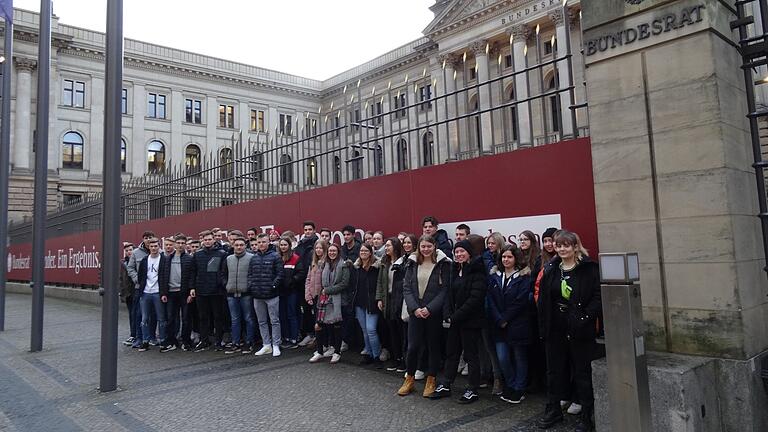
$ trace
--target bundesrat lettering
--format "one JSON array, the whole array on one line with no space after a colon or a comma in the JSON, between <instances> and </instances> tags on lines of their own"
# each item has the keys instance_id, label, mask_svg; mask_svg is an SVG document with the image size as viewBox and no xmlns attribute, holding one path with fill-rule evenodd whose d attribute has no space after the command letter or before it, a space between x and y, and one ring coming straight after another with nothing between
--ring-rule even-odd
<instances>
[{"instance_id":1,"label":"bundesrat lettering","mask_svg":"<svg viewBox=\"0 0 768 432\"><path fill-rule=\"evenodd\" d=\"M630 28L589 40L586 44L586 55L589 56L621 46L629 45L639 40L644 40L654 36L697 23L702 21L702 10L706 7L703 5L683 8L680 12L665 15L661 17L654 19L650 22L641 24L636 27Z\"/></svg>"}]
</instances>

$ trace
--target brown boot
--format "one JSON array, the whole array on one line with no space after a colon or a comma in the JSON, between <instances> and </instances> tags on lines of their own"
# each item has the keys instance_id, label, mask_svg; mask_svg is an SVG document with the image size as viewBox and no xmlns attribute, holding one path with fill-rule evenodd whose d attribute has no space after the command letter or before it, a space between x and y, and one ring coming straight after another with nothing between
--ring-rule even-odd
<instances>
[{"instance_id":1,"label":"brown boot","mask_svg":"<svg viewBox=\"0 0 768 432\"><path fill-rule=\"evenodd\" d=\"M413 376L407 374L405 378L404 382L400 388L397 393L400 396L405 396L411 393L414 389L415 384L415 380Z\"/></svg>"},{"instance_id":2,"label":"brown boot","mask_svg":"<svg viewBox=\"0 0 768 432\"><path fill-rule=\"evenodd\" d=\"M431 396L434 392L436 388L436 377L434 376L428 376L426 380L426 381L423 393L423 397L427 398Z\"/></svg>"}]
</instances>

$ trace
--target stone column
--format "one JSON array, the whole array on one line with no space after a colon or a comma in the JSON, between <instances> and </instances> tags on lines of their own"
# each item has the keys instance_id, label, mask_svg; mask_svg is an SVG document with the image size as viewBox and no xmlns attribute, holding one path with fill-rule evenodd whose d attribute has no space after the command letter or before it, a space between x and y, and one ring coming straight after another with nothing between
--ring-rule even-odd
<instances>
[{"instance_id":1,"label":"stone column","mask_svg":"<svg viewBox=\"0 0 768 432\"><path fill-rule=\"evenodd\" d=\"M527 67L527 42L531 35L531 29L525 25L519 25L511 28L510 31L512 38L513 64L515 72L523 70ZM517 105L518 125L519 125L518 144L519 147L527 147L532 145L531 128L530 102L525 102ZM528 73L523 73L515 75L515 96L516 100L526 100L529 96Z\"/></svg>"},{"instance_id":2,"label":"stone column","mask_svg":"<svg viewBox=\"0 0 768 432\"><path fill-rule=\"evenodd\" d=\"M569 39L568 31L570 32L572 21L570 16L566 17L561 9L557 9L549 13L550 19L554 22L556 29L556 45L557 43L556 57L562 57L566 52L566 44ZM563 138L574 138L574 127L571 115L570 107L572 103L570 96L570 92L566 91L559 94L561 116L562 120L561 125L561 130ZM557 63L557 68L559 87L561 89L567 88L571 83L569 81L569 74L568 61L564 60ZM573 54L573 49L571 46L571 51ZM571 15L569 10L568 15Z\"/></svg>"},{"instance_id":3,"label":"stone column","mask_svg":"<svg viewBox=\"0 0 768 432\"><path fill-rule=\"evenodd\" d=\"M461 59L453 54L445 54L438 57L441 66L444 65L442 82L443 94L450 94L456 90L456 84L455 80L457 64ZM447 148L447 160L457 160L459 151L458 122L454 120L448 122L441 130L441 139L448 143ZM451 120L456 118L457 114L456 95L451 95L440 101L439 109L441 114L440 120ZM438 86L442 85L439 82Z\"/></svg>"},{"instance_id":4,"label":"stone column","mask_svg":"<svg viewBox=\"0 0 768 432\"><path fill-rule=\"evenodd\" d=\"M489 71L488 56L490 47L487 40L482 40L471 43L470 50L474 53L476 61L478 84L480 84L478 91L478 103L480 111L489 110L491 106L489 76ZM481 127L481 136L479 137L481 142L481 154L488 154L492 153L492 147L493 143L491 113L486 112L480 115Z\"/></svg>"},{"instance_id":5,"label":"stone column","mask_svg":"<svg viewBox=\"0 0 768 432\"><path fill-rule=\"evenodd\" d=\"M36 61L17 57L15 59L17 80L15 114L15 139L13 145L13 165L15 170L30 170L30 157L32 153L31 136L31 75L33 70L36 66Z\"/></svg>"}]
</instances>

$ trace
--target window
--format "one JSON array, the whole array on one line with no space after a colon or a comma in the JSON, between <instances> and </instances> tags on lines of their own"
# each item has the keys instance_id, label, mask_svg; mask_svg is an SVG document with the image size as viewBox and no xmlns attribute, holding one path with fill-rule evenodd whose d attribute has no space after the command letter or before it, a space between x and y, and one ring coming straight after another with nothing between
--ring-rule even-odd
<instances>
[{"instance_id":1,"label":"window","mask_svg":"<svg viewBox=\"0 0 768 432\"><path fill-rule=\"evenodd\" d=\"M250 121L250 130L258 132L265 132L265 112L262 110L251 110Z\"/></svg>"},{"instance_id":2,"label":"window","mask_svg":"<svg viewBox=\"0 0 768 432\"><path fill-rule=\"evenodd\" d=\"M333 176L333 183L336 184L340 183L341 181L342 176L341 159L339 156L334 156L333 161L334 165Z\"/></svg>"},{"instance_id":3,"label":"window","mask_svg":"<svg viewBox=\"0 0 768 432\"><path fill-rule=\"evenodd\" d=\"M317 135L317 124L316 120L308 117L305 119L304 136L305 138L309 137L313 137Z\"/></svg>"},{"instance_id":4,"label":"window","mask_svg":"<svg viewBox=\"0 0 768 432\"><path fill-rule=\"evenodd\" d=\"M354 150L352 153L352 157L350 161L351 165L352 173L352 180L358 180L362 178L362 158L360 151Z\"/></svg>"},{"instance_id":5,"label":"window","mask_svg":"<svg viewBox=\"0 0 768 432\"><path fill-rule=\"evenodd\" d=\"M62 143L63 147L62 151L63 157L63 168L74 169L83 169L83 163L84 141L82 136L76 132L71 131L64 134Z\"/></svg>"},{"instance_id":6,"label":"window","mask_svg":"<svg viewBox=\"0 0 768 432\"><path fill-rule=\"evenodd\" d=\"M406 109L402 109L398 110L399 108L403 108L407 106L406 101L406 95L403 93L395 96L393 100L393 104L395 111L395 118L397 119L405 117L407 113Z\"/></svg>"},{"instance_id":7,"label":"window","mask_svg":"<svg viewBox=\"0 0 768 432\"><path fill-rule=\"evenodd\" d=\"M253 174L252 179L258 181L264 181L264 154L260 152L256 151L252 157L252 166Z\"/></svg>"},{"instance_id":8,"label":"window","mask_svg":"<svg viewBox=\"0 0 768 432\"><path fill-rule=\"evenodd\" d=\"M504 57L504 62L505 68L508 68L512 67L512 56L513 55L509 54Z\"/></svg>"},{"instance_id":9,"label":"window","mask_svg":"<svg viewBox=\"0 0 768 432\"><path fill-rule=\"evenodd\" d=\"M121 172L125 173L127 168L126 164L127 154L127 147L125 139L121 139L121 150L120 154L121 162Z\"/></svg>"},{"instance_id":10,"label":"window","mask_svg":"<svg viewBox=\"0 0 768 432\"><path fill-rule=\"evenodd\" d=\"M292 161L291 157L287 154L283 154L280 158L280 172L279 170L280 183L293 183L293 172Z\"/></svg>"},{"instance_id":11,"label":"window","mask_svg":"<svg viewBox=\"0 0 768 432\"><path fill-rule=\"evenodd\" d=\"M128 90L125 88L122 89L121 98L121 113L124 114L128 114Z\"/></svg>"},{"instance_id":12,"label":"window","mask_svg":"<svg viewBox=\"0 0 768 432\"><path fill-rule=\"evenodd\" d=\"M406 139L399 139L396 146L397 158L398 171L403 171L409 169L409 165L408 160L409 160L408 151L408 147Z\"/></svg>"},{"instance_id":13,"label":"window","mask_svg":"<svg viewBox=\"0 0 768 432\"><path fill-rule=\"evenodd\" d=\"M469 70L469 79L472 80L476 79L477 75L477 70L475 65L473 65Z\"/></svg>"},{"instance_id":14,"label":"window","mask_svg":"<svg viewBox=\"0 0 768 432\"><path fill-rule=\"evenodd\" d=\"M200 172L201 151L198 146L194 144L187 145L185 152L185 167L188 174L194 174Z\"/></svg>"},{"instance_id":15,"label":"window","mask_svg":"<svg viewBox=\"0 0 768 432\"><path fill-rule=\"evenodd\" d=\"M519 121L517 113L517 109L516 106L510 106L510 113L512 140L517 142L519 135ZM515 100L514 91L512 88L509 93L509 100L511 101Z\"/></svg>"},{"instance_id":16,"label":"window","mask_svg":"<svg viewBox=\"0 0 768 432\"><path fill-rule=\"evenodd\" d=\"M361 118L360 116L360 112L359 108L349 112L350 120L352 120L349 122L353 125L352 129L348 132L357 132L360 128L360 122Z\"/></svg>"},{"instance_id":17,"label":"window","mask_svg":"<svg viewBox=\"0 0 768 432\"><path fill-rule=\"evenodd\" d=\"M431 91L431 84L427 84L420 87L419 90L419 95L421 103L420 107L422 111L427 110L432 108L432 103L430 99L432 98Z\"/></svg>"},{"instance_id":18,"label":"window","mask_svg":"<svg viewBox=\"0 0 768 432\"><path fill-rule=\"evenodd\" d=\"M63 97L62 104L66 106L77 107L84 107L85 91L85 83L81 81L69 80L64 80L63 91Z\"/></svg>"},{"instance_id":19,"label":"window","mask_svg":"<svg viewBox=\"0 0 768 432\"><path fill-rule=\"evenodd\" d=\"M222 208L223 207L234 205L235 201L234 199L222 199L221 204Z\"/></svg>"},{"instance_id":20,"label":"window","mask_svg":"<svg viewBox=\"0 0 768 432\"><path fill-rule=\"evenodd\" d=\"M553 95L549 96L550 113L551 121L551 128L552 132L560 132L560 120L559 101L559 97L557 93ZM557 88L554 76L548 82L547 91L555 90Z\"/></svg>"},{"instance_id":21,"label":"window","mask_svg":"<svg viewBox=\"0 0 768 432\"><path fill-rule=\"evenodd\" d=\"M432 131L426 133L423 137L422 147L423 159L423 166L429 166L434 164L434 141Z\"/></svg>"},{"instance_id":22,"label":"window","mask_svg":"<svg viewBox=\"0 0 768 432\"><path fill-rule=\"evenodd\" d=\"M374 117L373 123L377 125L381 125L382 123L383 104L380 100L371 104L371 116Z\"/></svg>"},{"instance_id":23,"label":"window","mask_svg":"<svg viewBox=\"0 0 768 432\"><path fill-rule=\"evenodd\" d=\"M550 55L554 53L557 49L557 42L555 41L553 46L552 40L551 40L544 42L544 54L546 55Z\"/></svg>"},{"instance_id":24,"label":"window","mask_svg":"<svg viewBox=\"0 0 768 432\"><path fill-rule=\"evenodd\" d=\"M228 148L223 148L220 152L219 156L220 168L220 174L221 178L226 179L230 179L234 177L234 165L233 154L232 149Z\"/></svg>"},{"instance_id":25,"label":"window","mask_svg":"<svg viewBox=\"0 0 768 432\"><path fill-rule=\"evenodd\" d=\"M283 135L292 136L292 116L285 114L280 114L279 119L280 119L279 132Z\"/></svg>"},{"instance_id":26,"label":"window","mask_svg":"<svg viewBox=\"0 0 768 432\"><path fill-rule=\"evenodd\" d=\"M234 128L234 106L230 105L221 104L219 107L219 127L224 128Z\"/></svg>"},{"instance_id":27,"label":"window","mask_svg":"<svg viewBox=\"0 0 768 432\"><path fill-rule=\"evenodd\" d=\"M165 153L164 144L158 140L154 140L149 143L148 150L148 173L156 173L163 172L165 167Z\"/></svg>"},{"instance_id":28,"label":"window","mask_svg":"<svg viewBox=\"0 0 768 432\"><path fill-rule=\"evenodd\" d=\"M148 93L148 104L147 117L151 118L164 119L166 118L166 96L161 94L155 93Z\"/></svg>"},{"instance_id":29,"label":"window","mask_svg":"<svg viewBox=\"0 0 768 432\"><path fill-rule=\"evenodd\" d=\"M334 116L334 137L339 137L340 119L340 115L339 117L338 112L336 116Z\"/></svg>"},{"instance_id":30,"label":"window","mask_svg":"<svg viewBox=\"0 0 768 432\"><path fill-rule=\"evenodd\" d=\"M77 204L81 202L82 200L82 195L80 194L74 194L64 193L62 196L63 200L63 204L66 206Z\"/></svg>"},{"instance_id":31,"label":"window","mask_svg":"<svg viewBox=\"0 0 768 432\"><path fill-rule=\"evenodd\" d=\"M309 158L307 162L306 170L307 174L306 184L312 186L317 185L317 164L315 158Z\"/></svg>"},{"instance_id":32,"label":"window","mask_svg":"<svg viewBox=\"0 0 768 432\"><path fill-rule=\"evenodd\" d=\"M384 172L384 154L382 146L376 143L374 153L374 175L382 175Z\"/></svg>"},{"instance_id":33,"label":"window","mask_svg":"<svg viewBox=\"0 0 768 432\"><path fill-rule=\"evenodd\" d=\"M189 99L185 99L185 122L189 123L198 124L202 124L202 103L200 100L187 98Z\"/></svg>"},{"instance_id":34,"label":"window","mask_svg":"<svg viewBox=\"0 0 768 432\"><path fill-rule=\"evenodd\" d=\"M202 210L202 199L196 198L184 198L184 213L191 213L196 212Z\"/></svg>"}]
</instances>

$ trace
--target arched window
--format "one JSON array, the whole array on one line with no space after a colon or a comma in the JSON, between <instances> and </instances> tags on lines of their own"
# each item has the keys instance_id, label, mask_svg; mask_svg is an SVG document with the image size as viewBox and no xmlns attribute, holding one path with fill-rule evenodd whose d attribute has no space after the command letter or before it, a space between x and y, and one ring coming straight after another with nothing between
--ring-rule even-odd
<instances>
[{"instance_id":1,"label":"arched window","mask_svg":"<svg viewBox=\"0 0 768 432\"><path fill-rule=\"evenodd\" d=\"M191 144L186 147L185 153L185 167L188 174L194 174L200 172L201 152L200 148L196 144Z\"/></svg>"},{"instance_id":2,"label":"arched window","mask_svg":"<svg viewBox=\"0 0 768 432\"><path fill-rule=\"evenodd\" d=\"M509 117L510 121L511 141L517 141L519 136L519 121L517 112L517 107L514 105L510 107L510 112ZM509 101L514 101L515 97L514 88L511 86L508 92Z\"/></svg>"},{"instance_id":3,"label":"arched window","mask_svg":"<svg viewBox=\"0 0 768 432\"><path fill-rule=\"evenodd\" d=\"M384 154L382 146L376 143L374 153L374 175L380 175L384 174Z\"/></svg>"},{"instance_id":4,"label":"arched window","mask_svg":"<svg viewBox=\"0 0 768 432\"><path fill-rule=\"evenodd\" d=\"M409 169L409 160L407 140L403 139L399 139L396 146L398 171L403 171Z\"/></svg>"},{"instance_id":5,"label":"arched window","mask_svg":"<svg viewBox=\"0 0 768 432\"><path fill-rule=\"evenodd\" d=\"M221 178L226 179L230 179L234 177L234 165L233 154L232 149L228 148L222 148L219 154L220 174Z\"/></svg>"},{"instance_id":6,"label":"arched window","mask_svg":"<svg viewBox=\"0 0 768 432\"><path fill-rule=\"evenodd\" d=\"M422 144L423 162L424 166L429 166L434 164L434 139L431 130L423 136L422 140Z\"/></svg>"},{"instance_id":7,"label":"arched window","mask_svg":"<svg viewBox=\"0 0 768 432\"><path fill-rule=\"evenodd\" d=\"M551 122L551 132L560 132L560 120L559 101L559 97L557 93L548 97L549 101L550 116ZM547 84L547 91L551 91L557 89L554 73L553 73Z\"/></svg>"},{"instance_id":8,"label":"arched window","mask_svg":"<svg viewBox=\"0 0 768 432\"><path fill-rule=\"evenodd\" d=\"M334 156L333 161L334 165L333 176L333 184L337 184L341 182L342 175L341 158L338 156Z\"/></svg>"},{"instance_id":9,"label":"arched window","mask_svg":"<svg viewBox=\"0 0 768 432\"><path fill-rule=\"evenodd\" d=\"M121 166L121 172L125 173L126 171L127 165L126 167L127 161L126 163L127 155L127 147L125 139L121 138L121 150L120 154Z\"/></svg>"},{"instance_id":10,"label":"arched window","mask_svg":"<svg viewBox=\"0 0 768 432\"><path fill-rule=\"evenodd\" d=\"M281 183L293 183L293 173L292 158L287 154L283 154L280 158L280 162L279 179Z\"/></svg>"},{"instance_id":11,"label":"arched window","mask_svg":"<svg viewBox=\"0 0 768 432\"><path fill-rule=\"evenodd\" d=\"M358 180L362 178L362 157L360 151L354 150L352 153L351 163L352 175L352 180Z\"/></svg>"},{"instance_id":12,"label":"arched window","mask_svg":"<svg viewBox=\"0 0 768 432\"><path fill-rule=\"evenodd\" d=\"M309 158L306 163L306 184L312 186L317 185L317 163L315 158Z\"/></svg>"},{"instance_id":13,"label":"arched window","mask_svg":"<svg viewBox=\"0 0 768 432\"><path fill-rule=\"evenodd\" d=\"M264 154L258 151L255 151L252 157L252 168L253 172L251 178L257 181L264 181Z\"/></svg>"},{"instance_id":14,"label":"arched window","mask_svg":"<svg viewBox=\"0 0 768 432\"><path fill-rule=\"evenodd\" d=\"M164 145L161 141L157 140L152 140L148 146L148 151L147 155L148 159L148 173L156 173L163 172L165 168L165 150Z\"/></svg>"},{"instance_id":15,"label":"arched window","mask_svg":"<svg viewBox=\"0 0 768 432\"><path fill-rule=\"evenodd\" d=\"M62 149L63 155L62 159L63 163L63 168L76 169L83 169L83 164L84 142L83 138L78 132L70 131L64 134L62 142L63 147Z\"/></svg>"}]
</instances>

